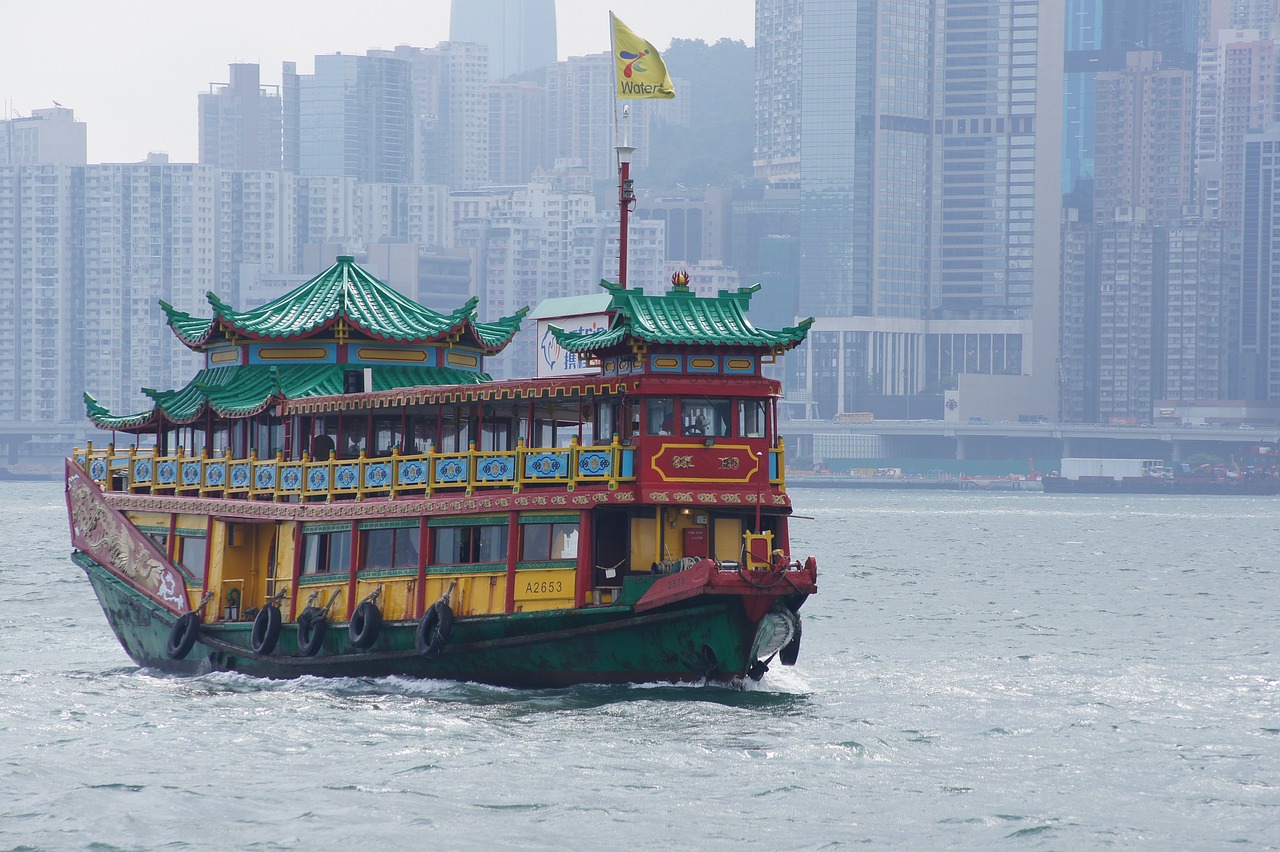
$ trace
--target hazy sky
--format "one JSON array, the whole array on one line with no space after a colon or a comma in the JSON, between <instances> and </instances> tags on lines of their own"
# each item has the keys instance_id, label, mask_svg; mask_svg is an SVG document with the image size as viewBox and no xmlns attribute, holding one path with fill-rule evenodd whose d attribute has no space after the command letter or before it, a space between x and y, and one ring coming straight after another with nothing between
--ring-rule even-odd
<instances>
[{"instance_id":1,"label":"hazy sky","mask_svg":"<svg viewBox=\"0 0 1280 852\"><path fill-rule=\"evenodd\" d=\"M202 5L144 0L7 0L0 15L0 105L6 119L60 103L88 125L89 162L137 162L151 151L167 152L174 163L197 160L197 94L209 90L209 83L226 83L230 62L259 63L264 85L279 85L281 61L296 61L300 73L312 73L315 54L362 53L371 48L391 48L401 43L428 48L448 38L449 0L366 0L362 2L326 0L222 0ZM714 39L728 37L753 43L754 0L557 0L559 58L603 51L609 48L608 13L611 9L637 33L662 50L672 37Z\"/></svg>"}]
</instances>

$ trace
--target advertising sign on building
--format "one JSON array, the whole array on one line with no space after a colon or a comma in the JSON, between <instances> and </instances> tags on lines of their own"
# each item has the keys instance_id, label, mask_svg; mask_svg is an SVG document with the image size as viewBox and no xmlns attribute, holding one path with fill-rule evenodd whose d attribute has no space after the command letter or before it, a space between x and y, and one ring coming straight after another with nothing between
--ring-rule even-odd
<instances>
[{"instance_id":1,"label":"advertising sign on building","mask_svg":"<svg viewBox=\"0 0 1280 852\"><path fill-rule=\"evenodd\" d=\"M594 371L578 353L566 351L560 346L551 330L553 326L565 331L590 332L604 330L609 326L610 317L605 311L610 301L608 293L595 296L557 298L544 301L531 316L537 323L537 376L542 377L560 376L589 373Z\"/></svg>"}]
</instances>

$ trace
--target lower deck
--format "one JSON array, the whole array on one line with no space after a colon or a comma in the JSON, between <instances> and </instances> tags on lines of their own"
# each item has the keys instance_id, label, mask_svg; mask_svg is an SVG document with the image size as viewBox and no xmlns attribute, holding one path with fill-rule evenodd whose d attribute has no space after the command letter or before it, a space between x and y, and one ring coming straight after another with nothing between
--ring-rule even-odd
<instances>
[{"instance_id":1,"label":"lower deck","mask_svg":"<svg viewBox=\"0 0 1280 852\"><path fill-rule=\"evenodd\" d=\"M250 503L246 501L110 494L102 496L180 572L187 610L209 597L204 621L249 621L268 600L277 600L287 621L308 606L327 607L332 620L346 621L363 600L374 599L386 620L416 619L447 592L458 617L604 606L619 602L625 578L668 574L705 557L730 564L745 563L748 540L755 558L766 563L773 548L786 549L786 518L775 509L757 513L756 507L635 505L633 494L616 490L555 495L383 500L318 505Z\"/></svg>"}]
</instances>

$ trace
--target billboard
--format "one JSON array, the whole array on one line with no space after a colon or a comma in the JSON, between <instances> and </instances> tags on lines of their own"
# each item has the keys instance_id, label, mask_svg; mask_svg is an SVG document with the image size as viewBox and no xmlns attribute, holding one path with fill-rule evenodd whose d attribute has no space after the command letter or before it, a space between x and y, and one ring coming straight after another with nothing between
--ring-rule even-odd
<instances>
[{"instance_id":1,"label":"billboard","mask_svg":"<svg viewBox=\"0 0 1280 852\"><path fill-rule=\"evenodd\" d=\"M552 326L568 331L585 333L604 330L609 326L609 316L604 313L566 317L553 317L539 318L537 322L538 347L537 354L537 377L544 377L581 374L595 372L596 368L588 366L585 359L577 353L566 351L559 345L551 331Z\"/></svg>"}]
</instances>

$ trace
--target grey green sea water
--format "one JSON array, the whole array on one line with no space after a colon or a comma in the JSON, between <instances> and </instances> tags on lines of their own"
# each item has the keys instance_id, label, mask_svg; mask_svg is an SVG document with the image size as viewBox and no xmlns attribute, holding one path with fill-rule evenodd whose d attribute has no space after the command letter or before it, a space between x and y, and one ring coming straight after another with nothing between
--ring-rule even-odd
<instances>
[{"instance_id":1,"label":"grey green sea water","mask_svg":"<svg viewBox=\"0 0 1280 852\"><path fill-rule=\"evenodd\" d=\"M820 593L805 606L805 644L796 668L774 667L758 685L597 687L525 692L437 681L308 679L279 683L223 674L179 679L136 668L117 644L82 573L71 563L59 484L3 482L0 491L5 544L0 560L0 849L709 848L822 849L1280 849L1280 579L1278 498L1139 497L794 490L794 551L820 558Z\"/></svg>"}]
</instances>

